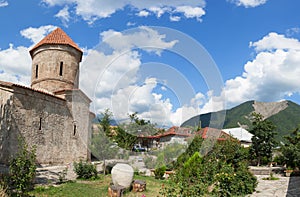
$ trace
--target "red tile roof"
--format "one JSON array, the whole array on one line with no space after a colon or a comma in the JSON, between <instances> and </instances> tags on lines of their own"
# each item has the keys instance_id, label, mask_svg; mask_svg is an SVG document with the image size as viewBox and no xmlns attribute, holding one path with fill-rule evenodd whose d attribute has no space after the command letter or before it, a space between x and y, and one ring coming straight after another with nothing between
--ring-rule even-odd
<instances>
[{"instance_id":1,"label":"red tile roof","mask_svg":"<svg viewBox=\"0 0 300 197\"><path fill-rule=\"evenodd\" d=\"M230 135L229 135L223 131L219 129L207 127L203 128L199 131L195 134L197 134L201 135L203 139L210 138L217 138L219 140L225 140L225 138L230 138Z\"/></svg>"},{"instance_id":2,"label":"red tile roof","mask_svg":"<svg viewBox=\"0 0 300 197\"><path fill-rule=\"evenodd\" d=\"M82 51L74 41L60 28L58 28L56 29L50 33L38 43L30 50L30 54L32 55L33 50L34 50L39 47L46 44L57 44L68 45L76 49L82 53Z\"/></svg>"}]
</instances>

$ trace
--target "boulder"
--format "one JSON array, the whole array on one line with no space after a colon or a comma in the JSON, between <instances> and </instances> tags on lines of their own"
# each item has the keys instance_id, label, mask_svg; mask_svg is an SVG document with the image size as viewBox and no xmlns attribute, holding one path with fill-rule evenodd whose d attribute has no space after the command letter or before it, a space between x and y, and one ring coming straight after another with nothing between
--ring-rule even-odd
<instances>
[{"instance_id":1,"label":"boulder","mask_svg":"<svg viewBox=\"0 0 300 197\"><path fill-rule=\"evenodd\" d=\"M111 172L112 176L112 181L114 185L117 185L122 186L128 188L129 188L133 180L134 170L130 165L126 164L118 163L113 167Z\"/></svg>"}]
</instances>

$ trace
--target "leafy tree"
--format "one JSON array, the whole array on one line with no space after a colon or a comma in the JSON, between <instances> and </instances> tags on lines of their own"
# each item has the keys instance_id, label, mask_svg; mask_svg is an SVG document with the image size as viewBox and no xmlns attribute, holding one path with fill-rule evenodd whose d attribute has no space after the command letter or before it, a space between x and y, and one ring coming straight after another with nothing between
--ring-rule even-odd
<instances>
[{"instance_id":1,"label":"leafy tree","mask_svg":"<svg viewBox=\"0 0 300 197\"><path fill-rule=\"evenodd\" d=\"M118 148L112 140L111 137L112 137L111 126L110 124L112 115L111 111L109 109L105 109L105 110L101 115L102 119L99 119L99 130L94 132L92 135L91 143L90 148L92 152L93 155L98 159L103 161L103 171L105 175L106 164L106 160L115 158L117 151L118 153Z\"/></svg>"},{"instance_id":2,"label":"leafy tree","mask_svg":"<svg viewBox=\"0 0 300 197\"><path fill-rule=\"evenodd\" d=\"M252 128L249 132L253 135L251 139L252 140L252 144L250 148L250 154L252 158L257 160L257 165L259 166L264 158L268 161L267 162L271 161L272 157L272 149L275 147L276 143L274 136L275 137L276 133L274 132L275 126L271 121L265 119L264 120L262 115L254 112L251 114L252 122Z\"/></svg>"},{"instance_id":3,"label":"leafy tree","mask_svg":"<svg viewBox=\"0 0 300 197\"><path fill-rule=\"evenodd\" d=\"M112 159L116 157L116 153L120 150L110 138L106 136L103 130L103 127L99 127L99 129L98 131L93 133L91 142L91 146L90 148L92 152L93 155L100 160L104 161L103 162L103 171L105 175L106 164L106 160L108 159Z\"/></svg>"},{"instance_id":4,"label":"leafy tree","mask_svg":"<svg viewBox=\"0 0 300 197\"><path fill-rule=\"evenodd\" d=\"M200 152L200 149L202 145L203 139L200 135L196 135L193 139L189 146L188 147L185 152L178 157L176 162L174 166L177 168L183 167L181 166L196 152Z\"/></svg>"},{"instance_id":5,"label":"leafy tree","mask_svg":"<svg viewBox=\"0 0 300 197\"><path fill-rule=\"evenodd\" d=\"M18 196L27 196L29 191L33 189L35 174L36 176L36 151L34 147L30 148L23 138L19 137L18 151L15 157L11 159L9 165L10 179L8 184L12 192L15 189L17 193L15 194Z\"/></svg>"},{"instance_id":6,"label":"leafy tree","mask_svg":"<svg viewBox=\"0 0 300 197\"><path fill-rule=\"evenodd\" d=\"M131 123L126 123L119 125L121 128L130 134L135 135L141 135L139 134L148 135L153 135L159 132L159 130L155 127L157 126L156 124L152 124L149 120L145 120L140 118L137 116L137 112L136 112L132 114L129 114L130 122Z\"/></svg>"},{"instance_id":7,"label":"leafy tree","mask_svg":"<svg viewBox=\"0 0 300 197\"><path fill-rule=\"evenodd\" d=\"M147 121L143 119L138 118L137 114L139 113L136 112L132 114L129 114L129 119L130 117L131 122L135 122L137 124L142 126L143 125L151 124L150 123L149 119L148 121Z\"/></svg>"},{"instance_id":8,"label":"leafy tree","mask_svg":"<svg viewBox=\"0 0 300 197\"><path fill-rule=\"evenodd\" d=\"M295 168L297 167L300 168L300 132L299 128L296 128L292 133L290 136L285 136L285 138L287 141L287 142L282 148L283 159L285 163L286 163L288 167Z\"/></svg>"},{"instance_id":9,"label":"leafy tree","mask_svg":"<svg viewBox=\"0 0 300 197\"><path fill-rule=\"evenodd\" d=\"M111 123L112 112L108 109L104 109L106 110L102 113L101 114L102 117L99 121L100 124L104 132L107 136L111 136L111 128L110 121Z\"/></svg>"},{"instance_id":10,"label":"leafy tree","mask_svg":"<svg viewBox=\"0 0 300 197\"><path fill-rule=\"evenodd\" d=\"M127 133L124 129L118 126L116 129L116 134L113 138L114 140L118 145L120 147L127 150L131 150L134 144L136 144L137 140L137 136Z\"/></svg>"}]
</instances>

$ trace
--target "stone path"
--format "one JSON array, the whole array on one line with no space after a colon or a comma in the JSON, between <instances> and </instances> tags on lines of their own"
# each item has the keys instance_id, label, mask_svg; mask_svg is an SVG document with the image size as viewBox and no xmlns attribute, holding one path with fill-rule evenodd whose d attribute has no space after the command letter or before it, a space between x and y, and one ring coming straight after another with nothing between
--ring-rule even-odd
<instances>
[{"instance_id":1,"label":"stone path","mask_svg":"<svg viewBox=\"0 0 300 197\"><path fill-rule=\"evenodd\" d=\"M261 178L268 177L268 175L256 175L257 178L259 183L256 189L256 192L251 195L248 196L251 197L300 197L300 177L286 177L279 175L274 175L274 176L279 178L279 180L264 180Z\"/></svg>"}]
</instances>

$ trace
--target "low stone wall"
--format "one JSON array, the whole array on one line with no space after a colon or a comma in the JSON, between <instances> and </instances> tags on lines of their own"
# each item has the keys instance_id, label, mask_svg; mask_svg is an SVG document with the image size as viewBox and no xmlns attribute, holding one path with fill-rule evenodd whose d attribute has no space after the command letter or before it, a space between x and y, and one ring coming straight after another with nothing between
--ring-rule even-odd
<instances>
[{"instance_id":1,"label":"low stone wall","mask_svg":"<svg viewBox=\"0 0 300 197\"><path fill-rule=\"evenodd\" d=\"M250 166L249 168L250 172L251 172L255 175L269 175L271 173L276 173L278 174L283 173L283 172L285 168L283 167L264 167Z\"/></svg>"}]
</instances>

